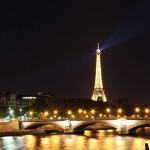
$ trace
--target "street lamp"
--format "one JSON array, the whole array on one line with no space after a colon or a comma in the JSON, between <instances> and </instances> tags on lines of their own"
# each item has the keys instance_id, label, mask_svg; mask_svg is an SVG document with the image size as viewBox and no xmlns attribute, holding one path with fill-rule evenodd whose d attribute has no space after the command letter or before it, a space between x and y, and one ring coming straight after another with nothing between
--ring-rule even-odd
<instances>
[{"instance_id":1,"label":"street lamp","mask_svg":"<svg viewBox=\"0 0 150 150\"><path fill-rule=\"evenodd\" d=\"M58 113L58 111L56 110L54 110L54 114L57 115Z\"/></svg>"},{"instance_id":2,"label":"street lamp","mask_svg":"<svg viewBox=\"0 0 150 150\"><path fill-rule=\"evenodd\" d=\"M145 110L145 115L146 113L145 117L147 118L149 113L149 109L147 107Z\"/></svg>"},{"instance_id":3,"label":"street lamp","mask_svg":"<svg viewBox=\"0 0 150 150\"><path fill-rule=\"evenodd\" d=\"M71 118L72 112L73 111L69 110L67 111L68 117L69 118Z\"/></svg>"},{"instance_id":4,"label":"street lamp","mask_svg":"<svg viewBox=\"0 0 150 150\"><path fill-rule=\"evenodd\" d=\"M87 118L88 118L88 115L84 116Z\"/></svg>"},{"instance_id":5,"label":"street lamp","mask_svg":"<svg viewBox=\"0 0 150 150\"><path fill-rule=\"evenodd\" d=\"M55 119L58 113L58 111L56 110L54 110L54 117Z\"/></svg>"},{"instance_id":6,"label":"street lamp","mask_svg":"<svg viewBox=\"0 0 150 150\"><path fill-rule=\"evenodd\" d=\"M92 114L91 118L94 118L95 110L93 109L92 108L91 113Z\"/></svg>"},{"instance_id":7,"label":"street lamp","mask_svg":"<svg viewBox=\"0 0 150 150\"><path fill-rule=\"evenodd\" d=\"M29 114L32 119L33 114L32 110L31 112L30 110Z\"/></svg>"},{"instance_id":8,"label":"street lamp","mask_svg":"<svg viewBox=\"0 0 150 150\"><path fill-rule=\"evenodd\" d=\"M120 107L117 111L118 112L118 116L119 118L122 112L122 109Z\"/></svg>"},{"instance_id":9,"label":"street lamp","mask_svg":"<svg viewBox=\"0 0 150 150\"><path fill-rule=\"evenodd\" d=\"M49 113L46 111L44 113L45 116L48 116Z\"/></svg>"},{"instance_id":10,"label":"street lamp","mask_svg":"<svg viewBox=\"0 0 150 150\"><path fill-rule=\"evenodd\" d=\"M110 113L111 109L109 108L107 108L106 111L109 115L109 117L112 116L108 113Z\"/></svg>"},{"instance_id":11,"label":"street lamp","mask_svg":"<svg viewBox=\"0 0 150 150\"><path fill-rule=\"evenodd\" d=\"M81 109L78 110L79 116L80 118L82 115L83 110Z\"/></svg>"},{"instance_id":12,"label":"street lamp","mask_svg":"<svg viewBox=\"0 0 150 150\"><path fill-rule=\"evenodd\" d=\"M145 110L146 115L147 114L149 113L149 109L147 107Z\"/></svg>"},{"instance_id":13,"label":"street lamp","mask_svg":"<svg viewBox=\"0 0 150 150\"><path fill-rule=\"evenodd\" d=\"M102 114L100 112L99 117L102 117Z\"/></svg>"},{"instance_id":14,"label":"street lamp","mask_svg":"<svg viewBox=\"0 0 150 150\"><path fill-rule=\"evenodd\" d=\"M107 108L106 111L108 113L110 113L111 109L110 111L110 108Z\"/></svg>"},{"instance_id":15,"label":"street lamp","mask_svg":"<svg viewBox=\"0 0 150 150\"><path fill-rule=\"evenodd\" d=\"M137 113L141 112L140 111L140 110L137 106L135 109L136 114Z\"/></svg>"},{"instance_id":16,"label":"street lamp","mask_svg":"<svg viewBox=\"0 0 150 150\"><path fill-rule=\"evenodd\" d=\"M79 109L78 112L80 115L82 113L82 109Z\"/></svg>"},{"instance_id":17,"label":"street lamp","mask_svg":"<svg viewBox=\"0 0 150 150\"><path fill-rule=\"evenodd\" d=\"M137 115L138 118L139 116L138 112L139 113L140 112L140 108L138 106L137 108L136 106L135 111Z\"/></svg>"},{"instance_id":18,"label":"street lamp","mask_svg":"<svg viewBox=\"0 0 150 150\"><path fill-rule=\"evenodd\" d=\"M95 114L95 110L91 110L91 113L94 114Z\"/></svg>"},{"instance_id":19,"label":"street lamp","mask_svg":"<svg viewBox=\"0 0 150 150\"><path fill-rule=\"evenodd\" d=\"M87 113L86 109L85 111L84 109L83 114L86 115Z\"/></svg>"},{"instance_id":20,"label":"street lamp","mask_svg":"<svg viewBox=\"0 0 150 150\"><path fill-rule=\"evenodd\" d=\"M67 115L69 115L73 114L72 113L71 109L70 111L69 109L67 113L69 114Z\"/></svg>"}]
</instances>

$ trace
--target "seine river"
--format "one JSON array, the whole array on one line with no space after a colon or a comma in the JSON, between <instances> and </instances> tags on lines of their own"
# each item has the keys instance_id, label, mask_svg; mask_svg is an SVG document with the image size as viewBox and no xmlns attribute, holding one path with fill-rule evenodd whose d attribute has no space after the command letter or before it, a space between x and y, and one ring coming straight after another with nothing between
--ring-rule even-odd
<instances>
[{"instance_id":1,"label":"seine river","mask_svg":"<svg viewBox=\"0 0 150 150\"><path fill-rule=\"evenodd\" d=\"M69 134L54 134L48 135L42 136L44 135L38 136L32 135L16 136L12 136L0 137L0 150L145 150L145 143L148 143L150 147L150 136L123 136L115 134L114 131L110 130L100 130L96 133L93 133L89 131L85 131L85 133L81 135Z\"/></svg>"}]
</instances>

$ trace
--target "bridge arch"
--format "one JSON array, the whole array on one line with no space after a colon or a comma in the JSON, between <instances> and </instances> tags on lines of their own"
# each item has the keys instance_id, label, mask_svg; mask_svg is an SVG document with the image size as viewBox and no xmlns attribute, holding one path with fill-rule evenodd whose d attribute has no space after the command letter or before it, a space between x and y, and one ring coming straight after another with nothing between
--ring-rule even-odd
<instances>
[{"instance_id":1,"label":"bridge arch","mask_svg":"<svg viewBox=\"0 0 150 150\"><path fill-rule=\"evenodd\" d=\"M96 125L94 126L99 125L102 127L109 127L115 129L113 130L118 129L119 129L118 123L119 124L117 120L100 120L96 122L98 123L94 124Z\"/></svg>"},{"instance_id":2,"label":"bridge arch","mask_svg":"<svg viewBox=\"0 0 150 150\"><path fill-rule=\"evenodd\" d=\"M150 124L146 123L144 124L142 124L129 129L129 131L128 129L129 134L136 134L137 133L137 129L144 127L150 127Z\"/></svg>"},{"instance_id":3,"label":"bridge arch","mask_svg":"<svg viewBox=\"0 0 150 150\"><path fill-rule=\"evenodd\" d=\"M87 122L89 123L84 122L82 123L81 123L76 126L75 125L73 129L75 133L76 132L84 132L84 129L89 126L95 124L95 122Z\"/></svg>"},{"instance_id":4,"label":"bridge arch","mask_svg":"<svg viewBox=\"0 0 150 150\"><path fill-rule=\"evenodd\" d=\"M32 129L36 129L43 126L44 126L48 124L40 124L34 123L36 124L33 124L29 126L28 125L25 129L24 127L25 130Z\"/></svg>"},{"instance_id":5,"label":"bridge arch","mask_svg":"<svg viewBox=\"0 0 150 150\"><path fill-rule=\"evenodd\" d=\"M28 122L19 122L20 126L20 129L28 130L29 129L38 129L36 128L41 127L47 125L53 125L61 129L64 129L62 125L60 124L62 123L52 122L36 122L32 121L34 122L30 122L26 121Z\"/></svg>"}]
</instances>

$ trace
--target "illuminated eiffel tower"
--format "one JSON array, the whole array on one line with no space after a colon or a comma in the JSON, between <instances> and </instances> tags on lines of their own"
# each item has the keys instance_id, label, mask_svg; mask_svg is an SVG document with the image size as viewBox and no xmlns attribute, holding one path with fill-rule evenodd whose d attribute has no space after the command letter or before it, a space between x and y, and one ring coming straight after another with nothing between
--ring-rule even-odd
<instances>
[{"instance_id":1,"label":"illuminated eiffel tower","mask_svg":"<svg viewBox=\"0 0 150 150\"><path fill-rule=\"evenodd\" d=\"M99 44L98 42L98 47L96 51L96 71L95 80L95 84L92 97L92 100L97 101L101 101L105 102L107 101L104 93L102 81L101 66L100 56L101 52L99 48Z\"/></svg>"}]
</instances>

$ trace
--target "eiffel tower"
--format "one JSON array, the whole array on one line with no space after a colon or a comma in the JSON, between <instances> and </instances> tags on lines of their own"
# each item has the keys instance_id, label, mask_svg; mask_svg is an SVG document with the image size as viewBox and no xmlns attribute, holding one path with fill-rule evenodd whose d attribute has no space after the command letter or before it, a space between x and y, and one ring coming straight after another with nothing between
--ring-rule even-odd
<instances>
[{"instance_id":1,"label":"eiffel tower","mask_svg":"<svg viewBox=\"0 0 150 150\"><path fill-rule=\"evenodd\" d=\"M92 100L97 101L101 101L106 102L107 100L105 96L102 82L101 66L100 56L101 52L99 48L99 44L98 42L98 47L96 51L96 69L95 82L92 98Z\"/></svg>"}]
</instances>

